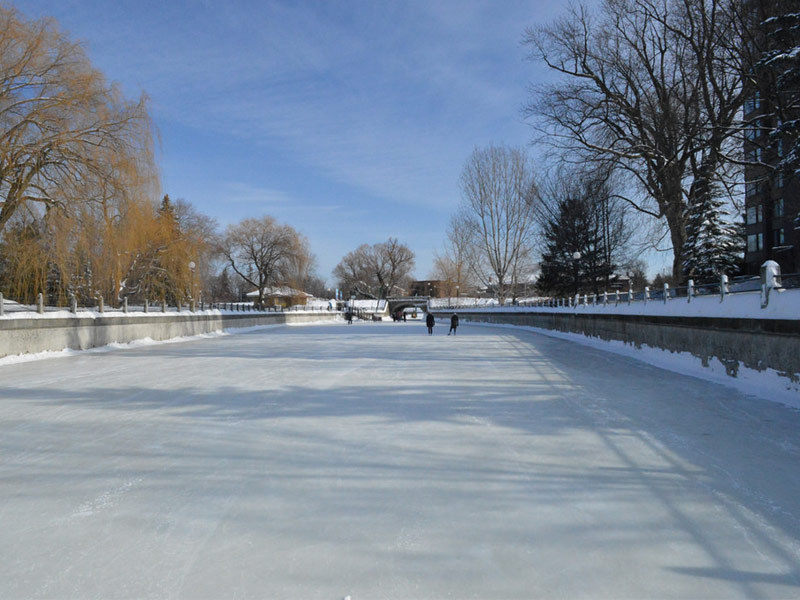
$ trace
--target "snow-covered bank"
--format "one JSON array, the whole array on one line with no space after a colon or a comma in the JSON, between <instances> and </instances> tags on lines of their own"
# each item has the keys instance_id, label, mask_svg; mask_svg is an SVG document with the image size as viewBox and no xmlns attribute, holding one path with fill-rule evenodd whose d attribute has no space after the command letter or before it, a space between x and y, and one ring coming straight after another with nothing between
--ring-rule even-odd
<instances>
[{"instance_id":1,"label":"snow-covered bank","mask_svg":"<svg viewBox=\"0 0 800 600\"><path fill-rule=\"evenodd\" d=\"M800 321L796 317L788 318L798 290L789 290L778 297L784 300L769 303L775 311L762 314L743 309L742 304L751 294L742 293L721 303L716 299L717 313L700 308L694 315L681 314L685 308L697 304L671 300L665 304L652 301L642 306L601 306L551 308L545 307L515 307L488 309L458 310L463 321L524 326L617 343L634 351L642 347L674 354L695 356L699 364L716 372L722 364L728 376L751 379L753 373L766 372L792 390L800 379ZM448 317L452 311L438 310L433 312L439 317ZM730 301L730 312L719 307ZM638 309L638 314L624 312L626 308ZM646 305L659 305L645 312ZM770 313L776 318L763 318Z\"/></svg>"},{"instance_id":2,"label":"snow-covered bank","mask_svg":"<svg viewBox=\"0 0 800 600\"><path fill-rule=\"evenodd\" d=\"M705 365L703 360L687 352L675 352L645 345L637 347L629 343L613 340L604 340L575 333L562 332L543 328L506 324L470 323L479 326L507 328L531 331L552 337L568 340L579 344L635 359L660 368L685 375L695 377L764 399L784 404L793 408L800 409L800 380L793 380L769 368L760 371L743 366L739 366L735 377L731 377L725 364L717 359L710 360Z\"/></svg>"},{"instance_id":3,"label":"snow-covered bank","mask_svg":"<svg viewBox=\"0 0 800 600\"><path fill-rule=\"evenodd\" d=\"M783 289L770 291L767 305L762 308L761 292L741 292L728 294L723 297L716 295L707 295L695 296L689 302L686 297L668 299L656 298L647 301L639 300L628 303L623 297L619 300L611 293L605 299L601 294L593 300L573 306L519 305L504 306L485 304L481 306L474 306L467 303L457 306L449 306L445 299L432 300L431 307L437 311L472 311L504 313L522 313L532 311L557 314L577 314L690 317L730 318L749 319L780 319L795 320L800 318L800 289Z\"/></svg>"}]
</instances>

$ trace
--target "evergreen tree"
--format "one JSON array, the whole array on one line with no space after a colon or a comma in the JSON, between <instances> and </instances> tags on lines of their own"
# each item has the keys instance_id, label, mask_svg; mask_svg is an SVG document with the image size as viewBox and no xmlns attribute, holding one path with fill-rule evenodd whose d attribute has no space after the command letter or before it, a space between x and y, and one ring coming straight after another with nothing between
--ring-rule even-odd
<instances>
[{"instance_id":1,"label":"evergreen tree","mask_svg":"<svg viewBox=\"0 0 800 600\"><path fill-rule=\"evenodd\" d=\"M697 183L697 187L707 186L712 189L697 195L698 201L688 208L686 242L684 249L683 271L686 279L692 279L697 283L715 282L722 273L730 275L737 273L743 258L744 242L741 229L730 222L730 213L726 210L724 201L714 191L714 187L709 181Z\"/></svg>"},{"instance_id":2,"label":"evergreen tree","mask_svg":"<svg viewBox=\"0 0 800 600\"><path fill-rule=\"evenodd\" d=\"M542 255L541 274L537 282L537 288L541 293L557 296L571 296L579 292L599 293L606 285L614 270L614 265L608 261L609 252L596 206L589 199L570 195L558 201L556 213L542 225L545 242L545 250Z\"/></svg>"},{"instance_id":3,"label":"evergreen tree","mask_svg":"<svg viewBox=\"0 0 800 600\"><path fill-rule=\"evenodd\" d=\"M559 296L586 292L599 293L606 289L618 263L624 261L631 233L626 225L626 209L613 192L613 172L606 169L582 169L560 170L543 189L538 220L544 239L545 246L540 266L541 273L536 285L539 292Z\"/></svg>"}]
</instances>

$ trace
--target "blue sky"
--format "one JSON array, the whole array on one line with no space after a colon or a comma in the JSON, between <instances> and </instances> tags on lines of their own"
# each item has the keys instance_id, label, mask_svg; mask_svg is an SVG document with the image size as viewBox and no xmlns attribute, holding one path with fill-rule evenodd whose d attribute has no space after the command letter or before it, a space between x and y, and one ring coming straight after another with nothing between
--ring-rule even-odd
<instances>
[{"instance_id":1,"label":"blue sky","mask_svg":"<svg viewBox=\"0 0 800 600\"><path fill-rule=\"evenodd\" d=\"M344 254L363 243L377 243L393 236L408 244L417 255L417 277L428 277L434 251L441 248L449 218L460 200L459 174L473 148L495 143L528 145L532 133L520 114L530 84L552 77L540 65L527 61L520 40L526 26L549 22L562 11L562 3L543 0L514 1L275 1L27 0L14 3L28 17L54 16L73 39L83 40L92 62L132 98L144 91L151 98L151 112L161 136L159 159L164 193L187 200L223 225L267 213L305 233L319 262L319 274L333 284L330 272Z\"/></svg>"}]
</instances>

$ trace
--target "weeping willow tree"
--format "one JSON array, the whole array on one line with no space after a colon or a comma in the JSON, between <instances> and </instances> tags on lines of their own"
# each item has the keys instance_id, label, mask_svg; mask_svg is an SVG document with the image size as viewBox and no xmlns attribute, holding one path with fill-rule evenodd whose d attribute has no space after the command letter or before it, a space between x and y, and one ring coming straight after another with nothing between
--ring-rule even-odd
<instances>
[{"instance_id":1,"label":"weeping willow tree","mask_svg":"<svg viewBox=\"0 0 800 600\"><path fill-rule=\"evenodd\" d=\"M154 158L154 133L145 96L129 101L91 64L80 45L67 38L52 20L27 21L11 8L0 6L0 242L2 249L0 288L10 295L29 302L39 291L47 294L48 302L63 304L72 296L89 305L100 295L109 303L121 302L124 297L169 297L172 301L185 299L192 294L189 263L198 260L208 245L209 229L199 230L176 213L168 200L159 207L159 183Z\"/></svg>"}]
</instances>

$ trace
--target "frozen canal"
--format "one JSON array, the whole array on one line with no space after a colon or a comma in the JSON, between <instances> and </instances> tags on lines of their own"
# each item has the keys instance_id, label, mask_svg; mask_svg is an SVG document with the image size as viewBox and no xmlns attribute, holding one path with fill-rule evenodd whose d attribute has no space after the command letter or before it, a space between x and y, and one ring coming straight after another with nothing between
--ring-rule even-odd
<instances>
[{"instance_id":1,"label":"frozen canal","mask_svg":"<svg viewBox=\"0 0 800 600\"><path fill-rule=\"evenodd\" d=\"M800 414L788 408L598 350L520 330L462 326L454 339L441 324L430 338L420 323L279 327L221 337L0 366L0 592L2 598L395 598L800 598Z\"/></svg>"}]
</instances>

